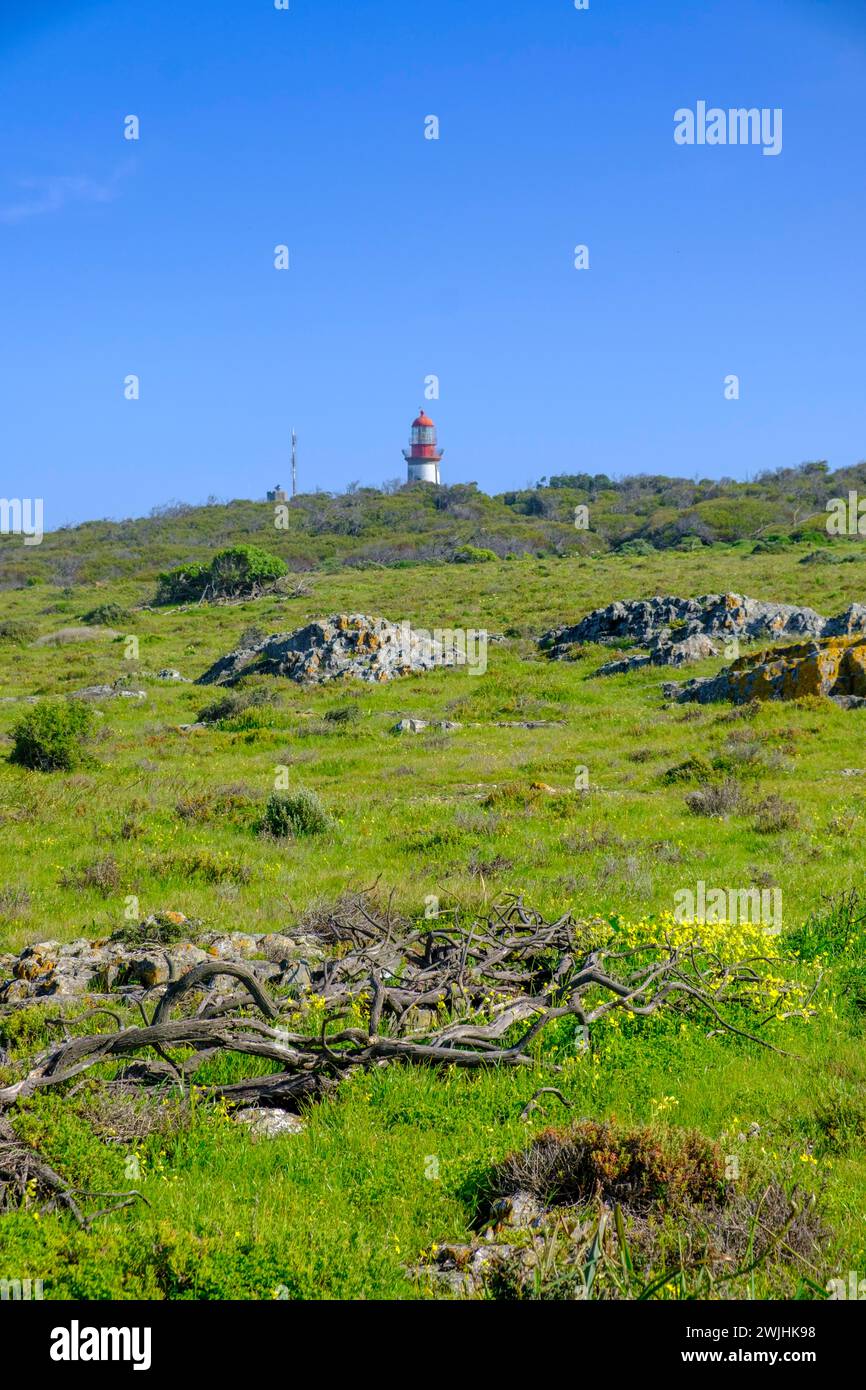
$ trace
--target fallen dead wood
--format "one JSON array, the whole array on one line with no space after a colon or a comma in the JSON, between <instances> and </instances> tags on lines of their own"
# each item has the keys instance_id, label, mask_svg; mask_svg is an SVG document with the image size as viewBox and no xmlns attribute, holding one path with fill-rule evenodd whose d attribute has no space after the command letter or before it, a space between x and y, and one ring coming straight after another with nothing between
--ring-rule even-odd
<instances>
[{"instance_id":1,"label":"fallen dead wood","mask_svg":"<svg viewBox=\"0 0 866 1390\"><path fill-rule=\"evenodd\" d=\"M543 1031L562 1020L572 1020L576 1050L590 1046L593 1026L615 1010L645 1018L665 1009L705 1017L713 1027L771 1047L760 1030L785 1007L789 1016L806 1009L798 986L780 988L768 979L770 961L758 956L731 964L703 945L698 931L685 947L663 939L625 948L608 923L575 921L568 913L550 923L515 897L468 926L442 918L416 926L355 902L344 927L332 924L340 953L320 964L303 994L270 994L246 965L218 960L198 964L165 986L150 1022L124 1027L117 1012L107 1011L116 1027L105 1032L66 1037L32 1060L23 1075L0 1090L0 1109L14 1106L38 1090L60 1086L98 1067L106 1083L139 1087L193 1084L201 1066L228 1051L271 1063L271 1070L244 1080L203 1085L201 1091L233 1101L295 1108L333 1088L351 1070L394 1063L471 1068L501 1066L536 1067ZM216 984L223 975L240 982L242 992L221 995ZM748 1010L758 1020L751 1030L742 1025Z\"/></svg>"}]
</instances>

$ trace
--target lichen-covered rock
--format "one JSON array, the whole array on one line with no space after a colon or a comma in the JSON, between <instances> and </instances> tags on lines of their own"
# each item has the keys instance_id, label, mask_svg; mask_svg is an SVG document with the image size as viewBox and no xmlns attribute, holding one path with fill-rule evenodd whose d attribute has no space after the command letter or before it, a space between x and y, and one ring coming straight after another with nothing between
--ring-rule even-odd
<instances>
[{"instance_id":1,"label":"lichen-covered rock","mask_svg":"<svg viewBox=\"0 0 866 1390\"><path fill-rule=\"evenodd\" d=\"M408 622L396 624L379 617L340 614L313 622L295 632L272 635L253 645L238 649L221 658L198 679L197 684L233 685L243 676L256 673L282 676L303 683L321 683L341 678L352 678L367 681L387 681L399 676L462 663L459 643L436 640L434 635L412 629Z\"/></svg>"},{"instance_id":2,"label":"lichen-covered rock","mask_svg":"<svg viewBox=\"0 0 866 1390\"><path fill-rule=\"evenodd\" d=\"M46 940L26 947L17 955L0 959L0 1004L109 993L136 998L183 975L194 965L215 959L245 964L263 983L281 984L299 995L310 988L313 972L320 968L325 953L319 941L304 932L291 937L280 933L200 932L197 924L178 912L163 912L147 918L136 930L119 933L114 938L91 941L84 938L68 943ZM195 941L182 939L185 929L196 937ZM174 934L169 941L159 938L170 930Z\"/></svg>"},{"instance_id":3,"label":"lichen-covered rock","mask_svg":"<svg viewBox=\"0 0 866 1390\"><path fill-rule=\"evenodd\" d=\"M677 667L718 655L719 647L711 638L701 633L697 633L681 641L673 643L668 636L663 635L653 641L648 653L635 655L601 666L596 675L611 675L624 673L647 666L670 666Z\"/></svg>"},{"instance_id":4,"label":"lichen-covered rock","mask_svg":"<svg viewBox=\"0 0 866 1390\"><path fill-rule=\"evenodd\" d=\"M740 638L747 641L786 637L832 637L866 633L866 605L854 604L834 618L827 618L808 607L761 601L731 592L691 598L671 596L617 602L593 611L576 624L549 630L539 640L539 646L553 659L570 659L575 645L630 640L636 647L649 649L646 655L633 655L603 666L598 674L614 674L648 665L682 665L714 653L703 640Z\"/></svg>"},{"instance_id":5,"label":"lichen-covered rock","mask_svg":"<svg viewBox=\"0 0 866 1390\"><path fill-rule=\"evenodd\" d=\"M209 959L208 954L200 948L190 944L179 944L168 948L154 948L137 952L122 958L118 965L111 983L114 987L139 985L147 991L180 977L193 966Z\"/></svg>"},{"instance_id":6,"label":"lichen-covered rock","mask_svg":"<svg viewBox=\"0 0 866 1390\"><path fill-rule=\"evenodd\" d=\"M665 694L677 701L707 703L726 700L741 704L752 700L795 699L811 695L830 697L847 709L866 704L866 637L831 637L826 639L757 652L740 658L715 676L692 680L684 684L670 683L664 687Z\"/></svg>"},{"instance_id":7,"label":"lichen-covered rock","mask_svg":"<svg viewBox=\"0 0 866 1390\"><path fill-rule=\"evenodd\" d=\"M223 935L209 935L205 938L208 954L226 960L246 960L258 954L259 948L257 938L249 933L234 932Z\"/></svg>"},{"instance_id":8,"label":"lichen-covered rock","mask_svg":"<svg viewBox=\"0 0 866 1390\"><path fill-rule=\"evenodd\" d=\"M170 946L132 947L119 940L79 941L70 943L42 942L26 947L14 961L11 981L0 982L0 1002L11 1002L23 999L81 995L93 992L103 993L137 986L148 990L181 974L193 965L209 958L204 951L188 942Z\"/></svg>"},{"instance_id":9,"label":"lichen-covered rock","mask_svg":"<svg viewBox=\"0 0 866 1390\"><path fill-rule=\"evenodd\" d=\"M233 1117L238 1122L248 1126L253 1137L258 1138L277 1138L286 1135L294 1135L302 1133L305 1128L304 1122L295 1114L281 1109L269 1108L246 1107L235 1111Z\"/></svg>"},{"instance_id":10,"label":"lichen-covered rock","mask_svg":"<svg viewBox=\"0 0 866 1390\"><path fill-rule=\"evenodd\" d=\"M301 959L317 963L324 959L325 954L319 941L309 935L299 934L291 936L276 932L266 934L257 938L258 950L266 959L276 964L281 964L286 961L291 962Z\"/></svg>"}]
</instances>

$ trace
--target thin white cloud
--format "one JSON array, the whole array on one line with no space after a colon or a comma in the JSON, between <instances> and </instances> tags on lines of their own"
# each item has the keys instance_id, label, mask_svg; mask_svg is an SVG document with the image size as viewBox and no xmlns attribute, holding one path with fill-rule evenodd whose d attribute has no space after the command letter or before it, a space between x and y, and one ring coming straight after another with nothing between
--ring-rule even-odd
<instances>
[{"instance_id":1,"label":"thin white cloud","mask_svg":"<svg viewBox=\"0 0 866 1390\"><path fill-rule=\"evenodd\" d=\"M18 202L0 206L0 223L15 224L30 218L59 211L68 204L74 202L105 203L114 199L116 177L108 183L100 183L83 177L56 176L48 178L31 178L19 180L18 187L25 191L26 196L21 198Z\"/></svg>"}]
</instances>

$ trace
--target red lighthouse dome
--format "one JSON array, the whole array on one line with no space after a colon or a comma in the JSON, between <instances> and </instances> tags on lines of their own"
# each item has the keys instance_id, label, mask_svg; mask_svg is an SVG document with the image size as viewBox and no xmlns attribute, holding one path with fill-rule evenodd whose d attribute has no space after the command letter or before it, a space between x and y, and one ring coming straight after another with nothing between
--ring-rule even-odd
<instances>
[{"instance_id":1,"label":"red lighthouse dome","mask_svg":"<svg viewBox=\"0 0 866 1390\"><path fill-rule=\"evenodd\" d=\"M403 451L408 467L408 481L422 481L439 484L439 463L443 454L438 445L435 425L422 408L412 425L410 448Z\"/></svg>"}]
</instances>

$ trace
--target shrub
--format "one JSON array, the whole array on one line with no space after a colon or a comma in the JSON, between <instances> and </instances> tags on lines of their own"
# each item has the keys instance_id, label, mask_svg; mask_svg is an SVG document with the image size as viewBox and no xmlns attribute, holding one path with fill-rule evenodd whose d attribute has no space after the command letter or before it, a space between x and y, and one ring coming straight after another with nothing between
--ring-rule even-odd
<instances>
[{"instance_id":1,"label":"shrub","mask_svg":"<svg viewBox=\"0 0 866 1390\"><path fill-rule=\"evenodd\" d=\"M773 793L759 803L756 809L756 817L753 828L760 834L770 834L797 828L800 822L799 814L796 806Z\"/></svg>"},{"instance_id":2,"label":"shrub","mask_svg":"<svg viewBox=\"0 0 866 1390\"><path fill-rule=\"evenodd\" d=\"M712 769L705 759L698 756L693 756L680 763L668 769L664 774L662 780L665 785L671 785L686 782L709 783L712 779Z\"/></svg>"},{"instance_id":3,"label":"shrub","mask_svg":"<svg viewBox=\"0 0 866 1390\"><path fill-rule=\"evenodd\" d=\"M843 563L844 557L828 549L821 549L808 553L799 560L800 565L831 565Z\"/></svg>"},{"instance_id":4,"label":"shrub","mask_svg":"<svg viewBox=\"0 0 866 1390\"><path fill-rule=\"evenodd\" d=\"M10 761L28 768L45 772L57 770L70 770L89 762L86 746L93 736L96 720L93 711L81 701L43 699L26 712L12 730L13 746Z\"/></svg>"},{"instance_id":5,"label":"shrub","mask_svg":"<svg viewBox=\"0 0 866 1390\"><path fill-rule=\"evenodd\" d=\"M181 913L171 911L155 913L140 923L127 922L112 935L112 940L121 941L130 946L157 945L170 945L185 942L194 942L201 933L201 925L198 921L188 918Z\"/></svg>"},{"instance_id":6,"label":"shrub","mask_svg":"<svg viewBox=\"0 0 866 1390\"><path fill-rule=\"evenodd\" d=\"M738 783L731 778L720 782L701 787L688 794L685 799L688 810L694 815L712 817L725 817L739 809L742 801L742 791Z\"/></svg>"},{"instance_id":7,"label":"shrub","mask_svg":"<svg viewBox=\"0 0 866 1390\"><path fill-rule=\"evenodd\" d=\"M718 1145L696 1131L657 1130L651 1127L627 1129L605 1122L583 1120L567 1131L548 1130L539 1135L527 1150L509 1155L490 1175L485 1195L487 1202L527 1191L546 1205L565 1206L586 1203L600 1196L609 1204L618 1203L631 1212L644 1213L657 1204L669 1206L718 1200L724 1193L724 1162Z\"/></svg>"},{"instance_id":8,"label":"shrub","mask_svg":"<svg viewBox=\"0 0 866 1390\"><path fill-rule=\"evenodd\" d=\"M185 794L176 802L175 811L182 820L193 822L205 822L215 820L232 820L242 816L253 806L253 790L245 784L237 783L215 790L203 789L199 791Z\"/></svg>"},{"instance_id":9,"label":"shrub","mask_svg":"<svg viewBox=\"0 0 866 1390\"><path fill-rule=\"evenodd\" d=\"M132 615L118 603L109 602L98 606L81 615L81 622L87 625L114 626L121 626L129 623Z\"/></svg>"},{"instance_id":10,"label":"shrub","mask_svg":"<svg viewBox=\"0 0 866 1390\"><path fill-rule=\"evenodd\" d=\"M37 632L37 627L33 622L23 619L10 619L0 622L0 643L10 645L17 645L21 646L35 639Z\"/></svg>"},{"instance_id":11,"label":"shrub","mask_svg":"<svg viewBox=\"0 0 866 1390\"><path fill-rule=\"evenodd\" d=\"M234 718L249 709L277 703L277 692L259 687L248 691L239 691L231 690L200 710L197 716L198 721L206 723L215 723Z\"/></svg>"},{"instance_id":12,"label":"shrub","mask_svg":"<svg viewBox=\"0 0 866 1390\"><path fill-rule=\"evenodd\" d=\"M820 1155L845 1155L861 1153L866 1136L866 1103L860 1091L847 1088L843 1082L836 1080L831 1091L820 1096L810 1118L810 1128L817 1132L816 1148Z\"/></svg>"},{"instance_id":13,"label":"shrub","mask_svg":"<svg viewBox=\"0 0 866 1390\"><path fill-rule=\"evenodd\" d=\"M28 890L14 885L7 885L0 888L0 920L9 920L26 915L31 905L31 897Z\"/></svg>"},{"instance_id":14,"label":"shrub","mask_svg":"<svg viewBox=\"0 0 866 1390\"><path fill-rule=\"evenodd\" d=\"M723 749L713 760L712 766L715 771L731 777L756 777L765 769L766 762L761 744L749 731L745 731L745 737L732 736Z\"/></svg>"},{"instance_id":15,"label":"shrub","mask_svg":"<svg viewBox=\"0 0 866 1390\"><path fill-rule=\"evenodd\" d=\"M162 604L166 603L192 601L201 598L206 590L209 578L209 567L201 563L188 565L158 574L156 602Z\"/></svg>"},{"instance_id":16,"label":"shrub","mask_svg":"<svg viewBox=\"0 0 866 1390\"><path fill-rule=\"evenodd\" d=\"M617 553L621 555L632 556L648 556L656 553L656 547L646 539L638 538L633 540L627 541L618 547Z\"/></svg>"},{"instance_id":17,"label":"shrub","mask_svg":"<svg viewBox=\"0 0 866 1390\"><path fill-rule=\"evenodd\" d=\"M275 792L268 798L261 829L276 838L294 837L324 833L332 828L333 822L315 791L301 788L296 792Z\"/></svg>"},{"instance_id":18,"label":"shrub","mask_svg":"<svg viewBox=\"0 0 866 1390\"><path fill-rule=\"evenodd\" d=\"M206 597L211 598L236 597L254 593L260 588L272 584L287 573L287 567L281 559L254 545L238 545L218 552L207 565L201 563L183 566L161 573L158 577L156 603L163 603L190 601Z\"/></svg>"},{"instance_id":19,"label":"shrub","mask_svg":"<svg viewBox=\"0 0 866 1390\"><path fill-rule=\"evenodd\" d=\"M532 784L528 786L515 781L510 781L494 787L483 800L481 804L485 807L496 807L504 810L512 808L519 809L538 805L546 795L540 785Z\"/></svg>"},{"instance_id":20,"label":"shrub","mask_svg":"<svg viewBox=\"0 0 866 1390\"><path fill-rule=\"evenodd\" d=\"M451 557L453 563L481 563L495 561L499 558L493 550L467 544L457 548Z\"/></svg>"},{"instance_id":21,"label":"shrub","mask_svg":"<svg viewBox=\"0 0 866 1390\"><path fill-rule=\"evenodd\" d=\"M118 891L121 885L121 875L119 867L113 856L108 855L76 870L61 874L60 885L65 888L94 889L104 897L110 897Z\"/></svg>"},{"instance_id":22,"label":"shrub","mask_svg":"<svg viewBox=\"0 0 866 1390\"><path fill-rule=\"evenodd\" d=\"M337 707L327 711L324 715L324 720L330 723L341 724L353 724L359 722L362 717L361 710L355 705L346 705Z\"/></svg>"},{"instance_id":23,"label":"shrub","mask_svg":"<svg viewBox=\"0 0 866 1390\"><path fill-rule=\"evenodd\" d=\"M190 879L199 879L212 885L229 883L246 884L252 880L252 869L243 859L230 857L227 851L222 853L203 850L190 850L180 852L154 855L149 862L150 871L160 879L176 878L184 882Z\"/></svg>"}]
</instances>

